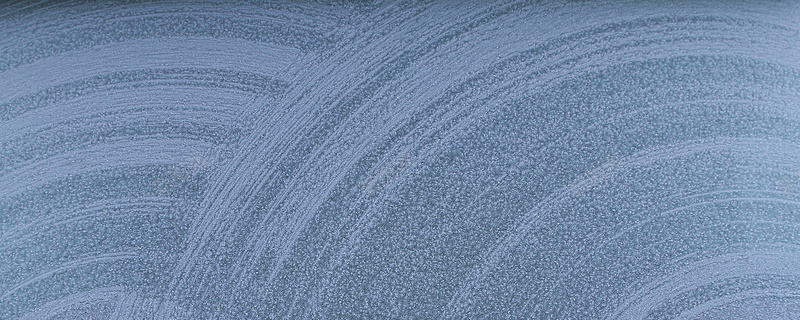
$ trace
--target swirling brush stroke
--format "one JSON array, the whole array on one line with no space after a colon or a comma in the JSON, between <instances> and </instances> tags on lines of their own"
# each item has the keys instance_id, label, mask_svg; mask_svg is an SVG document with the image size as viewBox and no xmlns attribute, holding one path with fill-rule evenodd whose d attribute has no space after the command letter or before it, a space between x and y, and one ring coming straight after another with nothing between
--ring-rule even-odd
<instances>
[{"instance_id":1,"label":"swirling brush stroke","mask_svg":"<svg viewBox=\"0 0 800 320\"><path fill-rule=\"evenodd\" d=\"M0 9L0 318L243 319L288 318L541 318L545 319L800 318L800 4L793 2L553 2L499 1L468 4L456 1L361 3L46 1L11 3Z\"/></svg>"}]
</instances>

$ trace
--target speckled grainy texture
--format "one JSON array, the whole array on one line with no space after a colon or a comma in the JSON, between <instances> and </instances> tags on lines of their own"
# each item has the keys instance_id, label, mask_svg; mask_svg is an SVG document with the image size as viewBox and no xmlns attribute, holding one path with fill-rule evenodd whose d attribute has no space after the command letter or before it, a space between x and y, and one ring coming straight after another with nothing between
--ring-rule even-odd
<instances>
[{"instance_id":1,"label":"speckled grainy texture","mask_svg":"<svg viewBox=\"0 0 800 320\"><path fill-rule=\"evenodd\" d=\"M139 1L8 2L0 7L0 319L402 319L527 318L554 319L800 319L800 3L793 1L555 1L447 1L370 3Z\"/></svg>"}]
</instances>

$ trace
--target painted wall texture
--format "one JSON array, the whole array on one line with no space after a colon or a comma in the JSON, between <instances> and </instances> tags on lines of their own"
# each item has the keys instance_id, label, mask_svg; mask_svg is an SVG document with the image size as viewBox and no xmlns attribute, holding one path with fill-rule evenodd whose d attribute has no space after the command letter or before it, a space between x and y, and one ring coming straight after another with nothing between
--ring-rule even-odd
<instances>
[{"instance_id":1,"label":"painted wall texture","mask_svg":"<svg viewBox=\"0 0 800 320\"><path fill-rule=\"evenodd\" d=\"M0 319L695 319L800 319L800 3L796 1L485 1L369 2L27 1L6 3L0 8Z\"/></svg>"}]
</instances>

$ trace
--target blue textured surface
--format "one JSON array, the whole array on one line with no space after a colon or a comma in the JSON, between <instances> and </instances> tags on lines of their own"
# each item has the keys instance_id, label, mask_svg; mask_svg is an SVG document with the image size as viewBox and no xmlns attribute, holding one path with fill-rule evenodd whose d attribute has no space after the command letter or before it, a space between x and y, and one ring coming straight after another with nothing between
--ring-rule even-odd
<instances>
[{"instance_id":1,"label":"blue textured surface","mask_svg":"<svg viewBox=\"0 0 800 320\"><path fill-rule=\"evenodd\" d=\"M468 4L456 1L318 4L89 1L51 3L46 1L4 4L0 10L0 319L119 319L412 318L692 319L800 319L800 2L723 1L550 2L502 1Z\"/></svg>"}]
</instances>

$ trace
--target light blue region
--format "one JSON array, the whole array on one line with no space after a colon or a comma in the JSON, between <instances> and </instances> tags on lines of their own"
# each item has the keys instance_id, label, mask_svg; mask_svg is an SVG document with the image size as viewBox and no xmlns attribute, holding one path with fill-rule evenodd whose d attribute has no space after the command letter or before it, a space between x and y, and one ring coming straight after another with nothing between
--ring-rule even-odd
<instances>
[{"instance_id":1,"label":"light blue region","mask_svg":"<svg viewBox=\"0 0 800 320\"><path fill-rule=\"evenodd\" d=\"M800 4L793 2L559 2L495 1L468 4L456 1L361 3L137 1L21 2L0 6L0 319L777 319L800 319Z\"/></svg>"}]
</instances>

